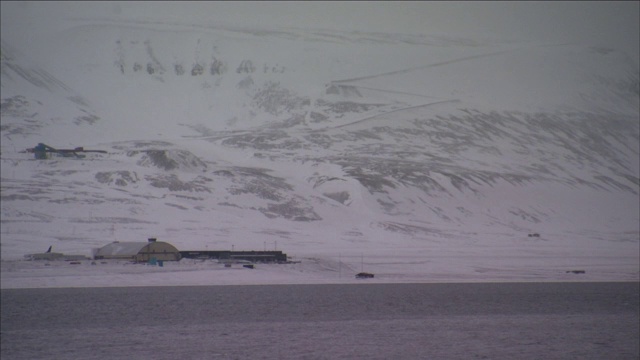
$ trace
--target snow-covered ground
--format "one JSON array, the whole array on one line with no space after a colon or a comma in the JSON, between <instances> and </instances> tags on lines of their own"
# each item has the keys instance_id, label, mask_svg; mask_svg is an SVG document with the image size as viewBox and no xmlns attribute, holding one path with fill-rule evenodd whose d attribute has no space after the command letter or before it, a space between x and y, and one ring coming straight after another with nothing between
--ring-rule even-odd
<instances>
[{"instance_id":1,"label":"snow-covered ground","mask_svg":"<svg viewBox=\"0 0 640 360\"><path fill-rule=\"evenodd\" d=\"M307 284L415 283L460 282L553 282L592 281L638 281L637 255L593 256L554 255L545 257L538 255L515 256L509 253L504 256L478 255L453 255L437 257L411 256L371 257L362 262L356 260L357 256L332 258L325 256L317 258L301 258L292 264L257 264L254 269L243 268L241 264L234 264L230 269L214 260L203 260L184 259L179 262L165 262L163 267L110 260L106 261L83 260L78 264L62 261L2 261L1 288L94 287L133 286L191 286L224 285ZM354 275L362 269L373 272L376 276L371 279L356 279Z\"/></svg>"},{"instance_id":2,"label":"snow-covered ground","mask_svg":"<svg viewBox=\"0 0 640 360\"><path fill-rule=\"evenodd\" d=\"M366 282L519 281L638 281L640 277L640 155L637 35L637 2L621 13L602 4L555 5L575 22L558 23L559 29L537 29L543 36L515 27L512 32L486 33L459 18L459 28L447 23L438 31L436 9L444 5L408 3L398 7L356 3L321 5L208 4L63 4L2 2L1 233L2 287L113 286L363 282L353 277L360 269L377 274ZM90 256L92 250L114 241L145 241L149 236L171 243L180 250L282 250L298 263L282 265L259 265L253 270L185 260L159 267L87 260L81 263L22 261L24 254L52 251ZM81 159L55 157L40 161L24 151L40 142L59 148L83 147L108 151ZM397 22L372 27L370 21L383 15ZM586 24L583 12L590 8L600 22ZM337 21L359 7L363 11L350 22ZM292 15L297 11L309 17L309 24ZM499 28L497 16L484 23Z\"/></svg>"},{"instance_id":3,"label":"snow-covered ground","mask_svg":"<svg viewBox=\"0 0 640 360\"><path fill-rule=\"evenodd\" d=\"M602 241L598 244L585 245L570 238L533 237L515 240L508 237L477 238L481 246L460 243L456 246L437 244L412 248L387 249L383 252L376 248L370 248L361 253L352 252L336 253L326 249L310 250L310 254L290 255L290 264L256 264L254 269L243 268L243 264L233 264L230 269L216 260L183 259L178 262L164 262L162 267L114 260L53 261L2 260L1 265L1 288L142 286L239 285L274 284L328 284L468 282L540 282L573 281L638 281L638 244L632 237L625 241ZM375 273L374 279L356 279L355 274L361 271Z\"/></svg>"}]
</instances>

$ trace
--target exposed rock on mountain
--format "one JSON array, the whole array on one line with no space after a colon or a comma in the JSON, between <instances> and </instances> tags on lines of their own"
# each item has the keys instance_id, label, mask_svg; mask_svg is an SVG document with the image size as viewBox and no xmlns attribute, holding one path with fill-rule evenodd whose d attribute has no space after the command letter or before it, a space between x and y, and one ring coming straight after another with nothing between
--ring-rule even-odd
<instances>
[{"instance_id":1,"label":"exposed rock on mountain","mask_svg":"<svg viewBox=\"0 0 640 360\"><path fill-rule=\"evenodd\" d=\"M281 244L302 251L308 246L323 247L318 237L352 250L362 247L399 248L452 241L476 242L473 233L499 233L509 237L536 232L574 238L622 238L637 242L640 144L638 66L617 50L574 45L547 46L384 34L340 34L298 30L268 32L160 24L111 24L72 26L51 38L52 57L38 64L28 62L3 41L1 117L2 157L2 209L3 253L11 254L22 240L69 238L67 231L83 231L94 236L75 245L92 247L103 244L113 224L119 224L129 239L157 234L170 236L180 249L212 240L247 245L281 238ZM24 150L42 142L58 147L103 149L109 152L74 158L54 156L48 160L36 160Z\"/></svg>"}]
</instances>

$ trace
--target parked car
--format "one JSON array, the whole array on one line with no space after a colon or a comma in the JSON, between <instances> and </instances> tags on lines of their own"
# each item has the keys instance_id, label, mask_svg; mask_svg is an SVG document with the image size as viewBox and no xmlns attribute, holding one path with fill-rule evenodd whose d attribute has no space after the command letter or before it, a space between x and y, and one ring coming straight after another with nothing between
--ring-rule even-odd
<instances>
[{"instance_id":1,"label":"parked car","mask_svg":"<svg viewBox=\"0 0 640 360\"><path fill-rule=\"evenodd\" d=\"M354 276L358 279L370 278L374 278L374 274L365 272L362 272L357 274Z\"/></svg>"}]
</instances>

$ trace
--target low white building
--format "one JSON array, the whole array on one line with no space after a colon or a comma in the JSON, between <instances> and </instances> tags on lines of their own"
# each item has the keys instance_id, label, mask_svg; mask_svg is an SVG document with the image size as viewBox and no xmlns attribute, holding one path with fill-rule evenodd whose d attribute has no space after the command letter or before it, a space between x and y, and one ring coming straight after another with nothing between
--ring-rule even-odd
<instances>
[{"instance_id":1,"label":"low white building","mask_svg":"<svg viewBox=\"0 0 640 360\"><path fill-rule=\"evenodd\" d=\"M146 242L122 242L116 241L105 246L97 250L94 256L95 260L102 259L111 259L128 260L138 262L147 262L153 258L164 261L176 261L180 260L180 253L177 248L170 244L165 242L158 242L155 238L151 238Z\"/></svg>"}]
</instances>

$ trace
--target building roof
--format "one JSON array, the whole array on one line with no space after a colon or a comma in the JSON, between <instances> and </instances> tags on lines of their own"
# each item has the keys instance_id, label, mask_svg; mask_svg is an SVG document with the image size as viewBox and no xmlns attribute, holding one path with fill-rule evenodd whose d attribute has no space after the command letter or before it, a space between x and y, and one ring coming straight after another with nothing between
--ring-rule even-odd
<instances>
[{"instance_id":1,"label":"building roof","mask_svg":"<svg viewBox=\"0 0 640 360\"><path fill-rule=\"evenodd\" d=\"M179 251L172 245L168 243L164 242L114 242L104 246L97 251L96 256L133 256L138 254L144 248L148 246L151 248L156 248L157 246L161 246L166 249L175 249L174 251L177 252Z\"/></svg>"},{"instance_id":2,"label":"building roof","mask_svg":"<svg viewBox=\"0 0 640 360\"><path fill-rule=\"evenodd\" d=\"M148 242L114 242L109 244L108 244L98 250L95 256L132 256L138 254L143 248L149 244Z\"/></svg>"}]
</instances>

